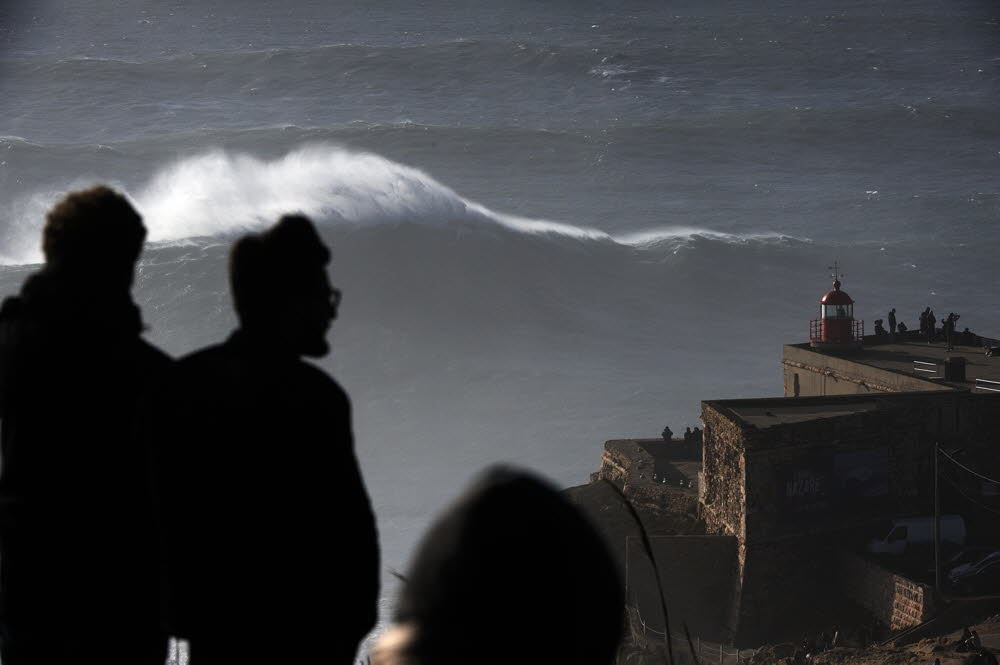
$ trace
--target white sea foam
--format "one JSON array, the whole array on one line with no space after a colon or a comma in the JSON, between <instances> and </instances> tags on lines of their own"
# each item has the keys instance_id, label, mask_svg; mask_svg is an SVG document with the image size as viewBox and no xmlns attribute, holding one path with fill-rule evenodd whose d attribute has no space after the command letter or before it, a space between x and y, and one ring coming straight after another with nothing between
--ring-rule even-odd
<instances>
[{"instance_id":1,"label":"white sea foam","mask_svg":"<svg viewBox=\"0 0 1000 665\"><path fill-rule=\"evenodd\" d=\"M560 235L579 239L613 241L605 231L559 222L500 214L464 198L426 173L373 154L354 152L328 145L312 145L299 148L276 160L266 161L244 154L231 154L219 149L175 162L161 171L134 197L149 226L151 241L167 241L196 236L209 236L258 228L289 212L301 212L324 223L364 225L410 222L428 225L455 224L475 225L492 223L523 233Z\"/></svg>"},{"instance_id":2,"label":"white sea foam","mask_svg":"<svg viewBox=\"0 0 1000 665\"><path fill-rule=\"evenodd\" d=\"M652 248L669 243L686 243L699 239L723 242L729 244L767 243L812 242L807 238L801 238L782 233L770 231L740 234L723 232L702 228L682 226L670 226L656 229L652 229L614 236L615 242L640 248Z\"/></svg>"},{"instance_id":3,"label":"white sea foam","mask_svg":"<svg viewBox=\"0 0 1000 665\"><path fill-rule=\"evenodd\" d=\"M527 218L499 213L463 197L424 172L370 153L353 152L329 145L309 145L272 161L217 150L181 160L158 173L149 184L134 196L148 223L151 241L167 241L197 236L209 236L261 227L284 213L298 211L327 223L346 223L360 225L411 222L422 224L496 224L522 233L563 236L580 240L613 242L639 248L650 247L662 242L699 237L729 243L794 239L784 234L773 232L734 234L693 227L673 226L614 236L600 229L551 220Z\"/></svg>"},{"instance_id":4,"label":"white sea foam","mask_svg":"<svg viewBox=\"0 0 1000 665\"><path fill-rule=\"evenodd\" d=\"M526 234L562 237L591 242L614 243L640 249L654 249L666 245L675 246L700 238L732 244L789 239L780 233L732 234L694 227L672 226L613 236L604 230L552 220L526 218L496 212L463 197L424 172L371 153L355 152L327 144L306 145L272 161L217 149L181 159L157 171L147 184L128 194L145 219L152 243L171 243L194 237L216 237L262 228L285 213L301 212L324 224L360 226L411 223L434 226L499 227ZM44 213L63 193L48 190L36 193L17 203L18 232L8 241L3 263L37 262L40 258L37 239Z\"/></svg>"},{"instance_id":5,"label":"white sea foam","mask_svg":"<svg viewBox=\"0 0 1000 665\"><path fill-rule=\"evenodd\" d=\"M158 241L197 236L209 236L258 228L285 213L298 212L323 220L360 224L416 219L424 222L445 221L469 216L465 202L451 190L419 171L372 154L351 152L326 145L314 145L297 149L276 160L264 161L245 154L233 154L217 150L181 160L162 170L134 196L150 228L150 240Z\"/></svg>"}]
</instances>

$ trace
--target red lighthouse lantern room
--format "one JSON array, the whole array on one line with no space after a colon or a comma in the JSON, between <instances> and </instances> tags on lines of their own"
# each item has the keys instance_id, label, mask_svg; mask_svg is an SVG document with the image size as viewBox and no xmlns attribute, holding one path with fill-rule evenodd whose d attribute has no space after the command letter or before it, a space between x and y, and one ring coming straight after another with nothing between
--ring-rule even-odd
<instances>
[{"instance_id":1,"label":"red lighthouse lantern room","mask_svg":"<svg viewBox=\"0 0 1000 665\"><path fill-rule=\"evenodd\" d=\"M813 319L810 324L810 345L814 347L845 350L853 348L860 348L864 333L863 321L855 320L853 314L853 301L847 293L841 290L841 281L835 278L833 289L827 292L820 300L821 310L819 319Z\"/></svg>"}]
</instances>

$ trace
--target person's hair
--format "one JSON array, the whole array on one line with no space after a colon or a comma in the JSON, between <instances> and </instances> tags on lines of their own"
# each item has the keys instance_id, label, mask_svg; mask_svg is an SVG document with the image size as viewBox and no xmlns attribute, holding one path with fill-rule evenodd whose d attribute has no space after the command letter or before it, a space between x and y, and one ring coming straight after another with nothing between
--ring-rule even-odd
<instances>
[{"instance_id":1,"label":"person's hair","mask_svg":"<svg viewBox=\"0 0 1000 665\"><path fill-rule=\"evenodd\" d=\"M605 543L585 516L552 486L531 474L501 466L488 470L448 512L438 519L422 540L400 595L395 620L413 628L413 636L403 648L407 661L427 665L508 665L512 663L547 665L607 665L612 662L622 634L624 596L619 576Z\"/></svg>"},{"instance_id":2,"label":"person's hair","mask_svg":"<svg viewBox=\"0 0 1000 665\"><path fill-rule=\"evenodd\" d=\"M146 229L139 214L124 196L106 186L101 185L70 193L55 205L47 214L42 236L42 248L46 263L63 266L86 266L91 273L111 272L118 274L124 266L131 269L141 252L146 235Z\"/></svg>"},{"instance_id":3,"label":"person's hair","mask_svg":"<svg viewBox=\"0 0 1000 665\"><path fill-rule=\"evenodd\" d=\"M288 297L313 280L316 271L330 262L331 254L320 238L312 222L304 215L284 215L274 226L263 232L244 236L236 242L230 256L230 283L235 308L242 324L253 324L269 319Z\"/></svg>"}]
</instances>

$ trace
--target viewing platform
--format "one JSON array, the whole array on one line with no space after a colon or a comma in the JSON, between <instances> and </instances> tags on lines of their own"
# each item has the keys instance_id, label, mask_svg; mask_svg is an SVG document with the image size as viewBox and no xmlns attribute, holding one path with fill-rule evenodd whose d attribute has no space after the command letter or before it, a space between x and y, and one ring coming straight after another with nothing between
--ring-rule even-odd
<instances>
[{"instance_id":1,"label":"viewing platform","mask_svg":"<svg viewBox=\"0 0 1000 665\"><path fill-rule=\"evenodd\" d=\"M987 356L982 345L955 344L950 352L944 341L929 343L917 338L889 343L886 336L868 336L861 347L848 357L806 343L785 345L783 361L786 377L785 396L828 394L855 394L869 392L893 392L939 390L963 390L1000 394L1000 356ZM806 388L805 381L814 384L824 384ZM808 371L794 373L795 369Z\"/></svg>"}]
</instances>

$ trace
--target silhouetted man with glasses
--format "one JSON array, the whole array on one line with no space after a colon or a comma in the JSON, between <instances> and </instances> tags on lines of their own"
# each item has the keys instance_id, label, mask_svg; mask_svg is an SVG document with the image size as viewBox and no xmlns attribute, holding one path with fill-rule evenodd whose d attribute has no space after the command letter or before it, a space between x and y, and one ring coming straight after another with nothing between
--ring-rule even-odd
<instances>
[{"instance_id":1,"label":"silhouetted man with glasses","mask_svg":"<svg viewBox=\"0 0 1000 665\"><path fill-rule=\"evenodd\" d=\"M341 294L330 286L326 270L330 255L308 218L287 215L267 231L239 239L232 252L230 270L232 292L240 325L227 341L179 360L168 389L173 426L159 442L159 487L168 565L168 623L173 633L189 639L191 665L231 663L351 664L361 638L375 625L378 590L378 548L374 519L355 457L348 396L331 377L301 357L323 357L329 350L325 336L336 314Z\"/></svg>"},{"instance_id":2,"label":"silhouetted man with glasses","mask_svg":"<svg viewBox=\"0 0 1000 665\"><path fill-rule=\"evenodd\" d=\"M3 460L0 478L0 606L2 610L2 658L4 665L59 665L99 663L103 665L163 665L167 636L160 628L159 574L148 469L149 454L138 433L141 398L168 367L170 359L141 339L142 321L130 294L135 268L147 232L140 217L125 198L104 186L70 194L49 211L43 233L44 266L28 278L18 296L6 299L0 312L0 433Z\"/></svg>"}]
</instances>

